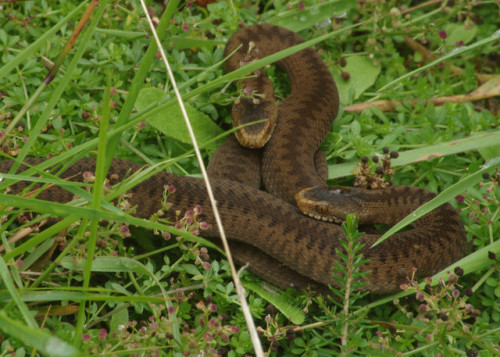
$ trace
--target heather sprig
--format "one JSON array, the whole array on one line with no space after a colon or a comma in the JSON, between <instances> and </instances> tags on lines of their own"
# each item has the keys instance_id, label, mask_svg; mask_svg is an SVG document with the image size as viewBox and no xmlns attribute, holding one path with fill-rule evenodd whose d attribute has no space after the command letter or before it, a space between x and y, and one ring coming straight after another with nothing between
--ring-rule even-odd
<instances>
[{"instance_id":1,"label":"heather sprig","mask_svg":"<svg viewBox=\"0 0 500 357\"><path fill-rule=\"evenodd\" d=\"M495 332L488 330L481 317L482 312L469 301L473 293L472 289L463 287L459 282L464 271L458 266L454 271L449 273L448 281L434 286L430 286L430 279L426 280L427 284L422 287L413 277L408 283L402 285L402 289L413 293L413 303L407 299L403 303L399 298L393 301L394 305L400 312L398 321L388 322L374 322L388 328L379 328L376 332L376 339L370 341L369 345L376 350L401 356L406 355L402 353L408 349L425 354L431 353L437 356L451 356L461 351L465 351L468 356L477 356L479 351L487 351L493 355L499 352Z\"/></svg>"},{"instance_id":2,"label":"heather sprig","mask_svg":"<svg viewBox=\"0 0 500 357\"><path fill-rule=\"evenodd\" d=\"M104 355L129 351L130 355L137 356L159 356L174 348L176 344L172 331L172 324L168 318L166 305L152 305L156 312L144 320L131 320L118 326L117 332L110 332L105 327L89 330L83 336L83 344L88 351L96 355ZM204 300L200 300L196 303L195 318L191 319L179 318L178 322L181 327L181 349L177 349L184 356L220 356L227 352L227 345L232 337L239 334L240 330L237 326L229 324L227 315L217 313L218 308L209 295Z\"/></svg>"},{"instance_id":3,"label":"heather sprig","mask_svg":"<svg viewBox=\"0 0 500 357\"><path fill-rule=\"evenodd\" d=\"M483 176L484 181L479 183L479 190L472 190L466 194L457 196L456 200L459 205L458 211L470 221L469 228L472 234L480 240L474 240L474 244L481 246L488 242L493 243L495 239L500 233L500 173L497 168L494 174L484 173Z\"/></svg>"},{"instance_id":4,"label":"heather sprig","mask_svg":"<svg viewBox=\"0 0 500 357\"><path fill-rule=\"evenodd\" d=\"M333 269L333 277L339 286L338 288L330 286L330 290L336 298L330 298L330 301L339 307L338 316L338 327L340 331L340 342L342 354L346 355L357 345L350 338L356 328L364 322L363 315L360 316L356 311L361 307L355 303L368 293L361 290L367 284L366 277L369 272L365 271L361 271L361 267L368 262L360 253L364 245L357 240L364 234L358 231L358 218L354 215L347 214L345 222L341 225L346 237L339 239L343 249L337 249L336 253L339 259Z\"/></svg>"}]
</instances>

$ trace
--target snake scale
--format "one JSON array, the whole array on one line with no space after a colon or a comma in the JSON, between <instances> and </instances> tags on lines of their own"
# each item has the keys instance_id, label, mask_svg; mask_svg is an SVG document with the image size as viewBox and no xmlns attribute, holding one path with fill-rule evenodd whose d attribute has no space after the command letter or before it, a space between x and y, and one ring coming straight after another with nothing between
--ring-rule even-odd
<instances>
[{"instance_id":1,"label":"snake scale","mask_svg":"<svg viewBox=\"0 0 500 357\"><path fill-rule=\"evenodd\" d=\"M307 196L312 187L314 197L327 193L326 201L334 200L333 215L339 217L346 213L357 213L363 223L393 224L436 195L431 192L417 187L395 186L382 190L370 191L356 188L330 189L326 186L325 157L317 150L330 128L338 109L338 102L336 88L327 67L312 48L307 48L278 62L290 78L291 94L280 104L266 103L273 96L266 84L262 87L253 79L243 85L269 93L242 109L233 109L233 117L237 111L253 113L255 119L262 119L262 105L270 107L278 119L272 135L262 149L242 148L233 136L229 138L213 156L209 165L212 186L233 254L240 263L249 263L249 269L277 286L304 288L312 285L320 288L330 284L336 286L337 282L332 277L332 268L338 259L337 249L342 249L339 240L345 235L339 225L308 217L300 212L296 204L295 195L302 191ZM390 293L396 291L415 267L419 277L430 276L463 256L466 246L464 227L451 204L445 204L413 223L411 230L397 233L374 248L368 248L379 236L375 234L365 234L360 240L366 245L361 252L369 262L361 267L368 272L366 290L376 293ZM165 185L173 185L177 190L168 198L173 207L167 214L175 220L176 210L185 211L200 205L204 208L199 219L209 223L211 228L200 232L204 236L215 239L218 234L204 183L201 179L160 172L131 189L130 204L137 205L136 216L146 218L159 210ZM269 25L256 25L241 28L228 42L225 53L236 51L226 66L230 70L235 69L249 60L259 58L294 45L303 41L297 34L283 28ZM141 165L120 159L113 159L108 175L119 182L128 174L139 169ZM78 161L64 172L61 177L81 182L83 171L94 171L95 159L86 158ZM73 199L72 194L59 187L53 186L41 192L37 199L67 202ZM12 186L12 194L26 187L27 182L20 182ZM7 172L13 161L0 162L0 172ZM314 208L322 213L326 212L322 203ZM27 159L28 164L37 164L41 159ZM265 123L249 129L261 130ZM262 183L267 192L259 190Z\"/></svg>"}]
</instances>

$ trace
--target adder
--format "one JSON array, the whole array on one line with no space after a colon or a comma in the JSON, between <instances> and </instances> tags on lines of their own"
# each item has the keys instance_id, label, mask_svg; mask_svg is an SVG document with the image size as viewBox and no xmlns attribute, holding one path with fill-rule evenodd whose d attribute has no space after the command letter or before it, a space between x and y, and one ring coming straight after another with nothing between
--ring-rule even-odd
<instances>
[{"instance_id":1,"label":"adder","mask_svg":"<svg viewBox=\"0 0 500 357\"><path fill-rule=\"evenodd\" d=\"M279 104L274 102L274 94L269 79L259 70L253 78L244 81L244 90L250 95L241 97L233 107L233 117L242 120L270 119L247 127L235 135L244 142L250 136L250 148L243 148L233 136L213 155L209 168L212 185L226 233L230 240L232 253L240 263L249 263L249 269L279 287L337 286L337 281L332 278L332 268L339 259L338 251L343 249L338 241L345 235L340 226L332 222L341 220L346 213L356 213L363 224L394 224L424 203L435 197L434 193L417 187L397 186L375 191L356 188L326 187L326 161L319 147L330 129L339 107L337 90L328 68L311 47L283 59L277 63L289 77L291 94ZM359 239L366 245L361 252L368 262L361 269L368 272L364 289L377 294L396 292L415 267L419 277L430 276L462 257L466 248L465 230L454 208L449 204L445 204L415 222L411 230L397 233L373 249L369 246L380 236L368 233ZM199 219L208 222L211 227L200 232L204 236L215 239L218 234L205 186L201 179L160 172L131 189L130 204L137 205L136 216L147 218L159 210L165 184L177 188L168 198L173 207L167 213L174 221L177 209L184 212L200 204L203 208ZM241 28L226 44L225 54L233 53L225 66L229 72L249 62L303 42L296 33L280 27L262 24ZM107 174L118 182L142 165L115 158ZM60 176L80 181L84 172L94 170L95 159L87 158L78 161ZM73 200L72 194L56 185L42 191L36 198L64 203ZM17 193L28 185L25 181L12 186L12 193ZM0 172L7 172L12 161L0 162ZM41 159L28 159L27 164L38 164ZM261 143L261 131L267 133Z\"/></svg>"}]
</instances>

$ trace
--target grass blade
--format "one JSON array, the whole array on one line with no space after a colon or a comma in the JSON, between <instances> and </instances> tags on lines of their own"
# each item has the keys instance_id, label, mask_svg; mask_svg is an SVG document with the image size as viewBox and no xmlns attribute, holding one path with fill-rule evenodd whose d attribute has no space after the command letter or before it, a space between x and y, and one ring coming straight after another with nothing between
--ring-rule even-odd
<instances>
[{"instance_id":1,"label":"grass blade","mask_svg":"<svg viewBox=\"0 0 500 357\"><path fill-rule=\"evenodd\" d=\"M412 150L401 152L397 159L391 159L391 167L396 167L405 165L410 163L424 161L439 157L490 147L497 146L500 141L500 131L494 131L447 142L441 143ZM358 162L349 162L333 165L329 165L328 170L328 178L333 179L352 175L352 171L356 166Z\"/></svg>"},{"instance_id":2,"label":"grass blade","mask_svg":"<svg viewBox=\"0 0 500 357\"><path fill-rule=\"evenodd\" d=\"M276 293L271 292L263 288L259 285L254 283L247 282L243 282L244 287L255 292L265 300L269 302L279 310L294 324L299 325L303 323L305 319L305 315L303 311L299 308L290 304L283 296Z\"/></svg>"},{"instance_id":3,"label":"grass blade","mask_svg":"<svg viewBox=\"0 0 500 357\"><path fill-rule=\"evenodd\" d=\"M39 330L22 324L19 322L8 317L0 310L0 328L5 334L10 335L20 340L27 345L37 349L47 355L55 357L66 357L78 355L79 353L77 349L58 338L50 335Z\"/></svg>"},{"instance_id":4,"label":"grass blade","mask_svg":"<svg viewBox=\"0 0 500 357\"><path fill-rule=\"evenodd\" d=\"M483 173L491 170L494 165L500 163L500 157L489 160L482 169L468 176L446 189L440 194L430 201L419 207L412 213L403 219L390 229L371 246L374 247L382 242L390 236L409 224L457 196L465 191L470 187L480 181Z\"/></svg>"},{"instance_id":5,"label":"grass blade","mask_svg":"<svg viewBox=\"0 0 500 357\"><path fill-rule=\"evenodd\" d=\"M4 258L0 255L0 276L3 282L22 315L24 319L29 327L34 329L39 328L35 320L31 314L28 308L24 303L21 298L11 278L10 273Z\"/></svg>"}]
</instances>

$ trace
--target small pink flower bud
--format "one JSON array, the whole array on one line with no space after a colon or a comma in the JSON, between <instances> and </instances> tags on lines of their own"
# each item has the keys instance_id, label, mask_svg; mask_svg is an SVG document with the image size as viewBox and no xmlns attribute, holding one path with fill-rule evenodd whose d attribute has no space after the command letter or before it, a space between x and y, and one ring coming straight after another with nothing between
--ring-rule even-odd
<instances>
[{"instance_id":1,"label":"small pink flower bud","mask_svg":"<svg viewBox=\"0 0 500 357\"><path fill-rule=\"evenodd\" d=\"M103 340L107 337L108 333L106 329L102 328L101 328L99 332L98 338L102 341Z\"/></svg>"}]
</instances>

